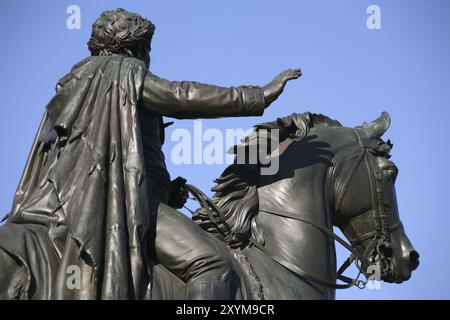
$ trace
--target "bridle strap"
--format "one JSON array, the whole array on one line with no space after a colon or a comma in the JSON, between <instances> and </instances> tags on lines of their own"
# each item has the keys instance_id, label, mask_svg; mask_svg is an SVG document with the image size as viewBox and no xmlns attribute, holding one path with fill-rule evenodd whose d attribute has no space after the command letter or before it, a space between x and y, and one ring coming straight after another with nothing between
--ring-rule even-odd
<instances>
[{"instance_id":1,"label":"bridle strap","mask_svg":"<svg viewBox=\"0 0 450 320\"><path fill-rule=\"evenodd\" d=\"M358 255L357 254L352 246L339 236L325 227L319 225L314 222L303 217L298 217L298 215L292 212L287 211L278 209L276 211L272 211L261 209L259 211L282 217L288 218L302 222L310 225L317 229L328 236L330 238L335 240L343 246L350 252L354 255Z\"/></svg>"},{"instance_id":2,"label":"bridle strap","mask_svg":"<svg viewBox=\"0 0 450 320\"><path fill-rule=\"evenodd\" d=\"M349 241L353 244L358 244L363 242L377 235L378 230L374 230L357 237L353 238L349 238ZM388 227L388 231L391 232L392 232L403 227L403 225L401 221L398 221Z\"/></svg>"},{"instance_id":3,"label":"bridle strap","mask_svg":"<svg viewBox=\"0 0 450 320\"><path fill-rule=\"evenodd\" d=\"M268 256L272 258L276 262L285 268L298 275L312 282L329 288L336 289L346 289L351 287L355 285L359 287L361 280L356 279L352 279L345 277L339 278L347 284L339 284L324 280L317 277L313 275L307 271L296 265L278 256L278 255L268 251L265 247L261 245L257 242L250 239L251 244L252 244Z\"/></svg>"},{"instance_id":4,"label":"bridle strap","mask_svg":"<svg viewBox=\"0 0 450 320\"><path fill-rule=\"evenodd\" d=\"M364 148L362 148L356 161L349 172L345 180L341 190L337 197L335 204L335 213L336 211L337 213L340 208L342 201L355 173L361 163L364 159L366 155L367 150Z\"/></svg>"}]
</instances>

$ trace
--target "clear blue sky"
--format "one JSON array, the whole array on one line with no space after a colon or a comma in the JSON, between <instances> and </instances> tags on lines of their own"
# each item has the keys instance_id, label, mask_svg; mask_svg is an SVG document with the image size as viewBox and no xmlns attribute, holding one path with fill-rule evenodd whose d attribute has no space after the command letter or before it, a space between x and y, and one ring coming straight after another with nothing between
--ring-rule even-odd
<instances>
[{"instance_id":1,"label":"clear blue sky","mask_svg":"<svg viewBox=\"0 0 450 320\"><path fill-rule=\"evenodd\" d=\"M151 71L161 76L175 80L194 80L222 85L265 84L278 72L288 67L301 67L304 75L300 80L289 83L282 97L267 110L263 118L250 118L211 120L202 124L206 128L247 128L256 123L292 113L308 111L319 112L339 120L346 126L354 126L378 116L383 109L391 113L392 126L387 135L395 144L392 158L400 168L397 191L400 213L409 237L421 255L421 264L410 281L401 285L382 284L382 290L363 290L353 289L337 292L337 299L450 299L450 273L447 266L450 262L449 234L450 230L448 120L450 113L450 1L443 0L425 1L383 1L379 0L301 1L228 0L224 1L92 1L82 0L60 1L41 0L37 1L0 1L2 37L1 41L0 78L0 215L8 212L33 139L46 104L52 96L56 82L76 62L88 55L86 44L92 23L101 11L119 7L138 12L152 20L157 26L153 44ZM168 166L173 177L180 175L207 191L226 165L173 165L168 156ZM369 30L366 26L366 9L371 3L381 7L381 30ZM81 30L66 29L66 9L71 3L81 7ZM176 128L193 129L193 121L178 121L168 130L167 137ZM164 149L168 152L173 145L169 140ZM339 257L342 262L344 255L340 249Z\"/></svg>"}]
</instances>

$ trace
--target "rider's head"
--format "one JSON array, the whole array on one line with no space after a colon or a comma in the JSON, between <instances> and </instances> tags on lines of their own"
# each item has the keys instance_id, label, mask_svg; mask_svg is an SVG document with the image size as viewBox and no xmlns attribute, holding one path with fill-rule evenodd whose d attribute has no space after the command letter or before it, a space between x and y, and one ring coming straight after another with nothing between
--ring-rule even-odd
<instances>
[{"instance_id":1,"label":"rider's head","mask_svg":"<svg viewBox=\"0 0 450 320\"><path fill-rule=\"evenodd\" d=\"M114 54L132 57L142 60L149 66L150 60L149 56L151 41L155 28L151 21L144 18L137 14L129 12L120 8L115 10L103 12L93 25L91 37L88 43L88 47L92 56L105 56Z\"/></svg>"}]
</instances>

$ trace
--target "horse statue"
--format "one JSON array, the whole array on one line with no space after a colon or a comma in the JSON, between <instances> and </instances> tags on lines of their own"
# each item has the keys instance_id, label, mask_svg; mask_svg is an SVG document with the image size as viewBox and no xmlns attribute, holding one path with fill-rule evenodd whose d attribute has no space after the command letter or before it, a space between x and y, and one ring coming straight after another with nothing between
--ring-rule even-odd
<instances>
[{"instance_id":1,"label":"horse statue","mask_svg":"<svg viewBox=\"0 0 450 320\"><path fill-rule=\"evenodd\" d=\"M325 116L311 113L296 114L258 125L254 132L231 150L236 154L239 149L249 152L251 145L267 149L267 143L273 135L271 131L278 130L279 146L269 156L278 157L279 169L275 175L260 175L261 164L235 163L229 166L216 181L214 197L210 200L194 187L189 188L203 206L193 213L193 219L200 227L226 247L235 267L235 299L334 299L335 289L346 288L356 285L362 289L368 280L353 279L343 276L343 272L354 260L360 273L372 280L400 283L409 279L413 270L419 266L419 255L406 235L399 217L394 184L398 170L395 164L389 160L392 143L380 139L390 126L390 115L385 112L373 122L354 128L343 127L340 123ZM156 266L154 283L155 297L167 299L182 299L183 285L160 266ZM352 253L337 271L334 238ZM332 232L333 225L338 227L349 241L350 245ZM344 284L336 284L337 279L343 280Z\"/></svg>"},{"instance_id":2,"label":"horse statue","mask_svg":"<svg viewBox=\"0 0 450 320\"><path fill-rule=\"evenodd\" d=\"M275 150L270 150L268 157L279 161L279 171L271 175L260 174L265 165L262 161L254 163L241 163L237 161L228 167L216 181L215 194L211 200L194 186L186 186L203 205L193 213L192 226L227 250L234 267L232 280L233 298L247 300L270 299L334 299L336 289L354 286L363 287L368 280L360 280L361 274L369 279L400 283L409 279L413 270L419 266L419 254L413 249L399 218L394 185L398 168L389 160L392 143L380 139L390 126L390 117L386 112L373 122L354 128L343 127L340 123L323 115L304 113L295 114L270 122L257 125L254 131L231 151L236 154L242 152L248 155L254 147L268 150L272 138L279 141ZM167 270L163 265L157 263L153 268L149 298L155 299L184 299L185 283ZM14 290L15 279L25 274L17 267L20 263L0 250L0 291ZM334 239L352 253L337 271ZM353 279L343 275L344 270L354 261L360 273ZM348 240L349 244L332 232L333 226L339 227ZM163 205L159 210L176 210ZM11 284L8 288L1 283Z\"/></svg>"}]
</instances>

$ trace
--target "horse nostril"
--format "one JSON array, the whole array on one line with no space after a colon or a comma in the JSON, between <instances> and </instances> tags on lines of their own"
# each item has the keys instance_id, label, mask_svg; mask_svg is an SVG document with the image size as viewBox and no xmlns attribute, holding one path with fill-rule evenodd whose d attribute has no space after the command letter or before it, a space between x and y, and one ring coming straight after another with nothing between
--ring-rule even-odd
<instances>
[{"instance_id":1,"label":"horse nostril","mask_svg":"<svg viewBox=\"0 0 450 320\"><path fill-rule=\"evenodd\" d=\"M411 270L416 270L419 265L419 256L420 256L418 252L414 250L410 252L409 257Z\"/></svg>"}]
</instances>

